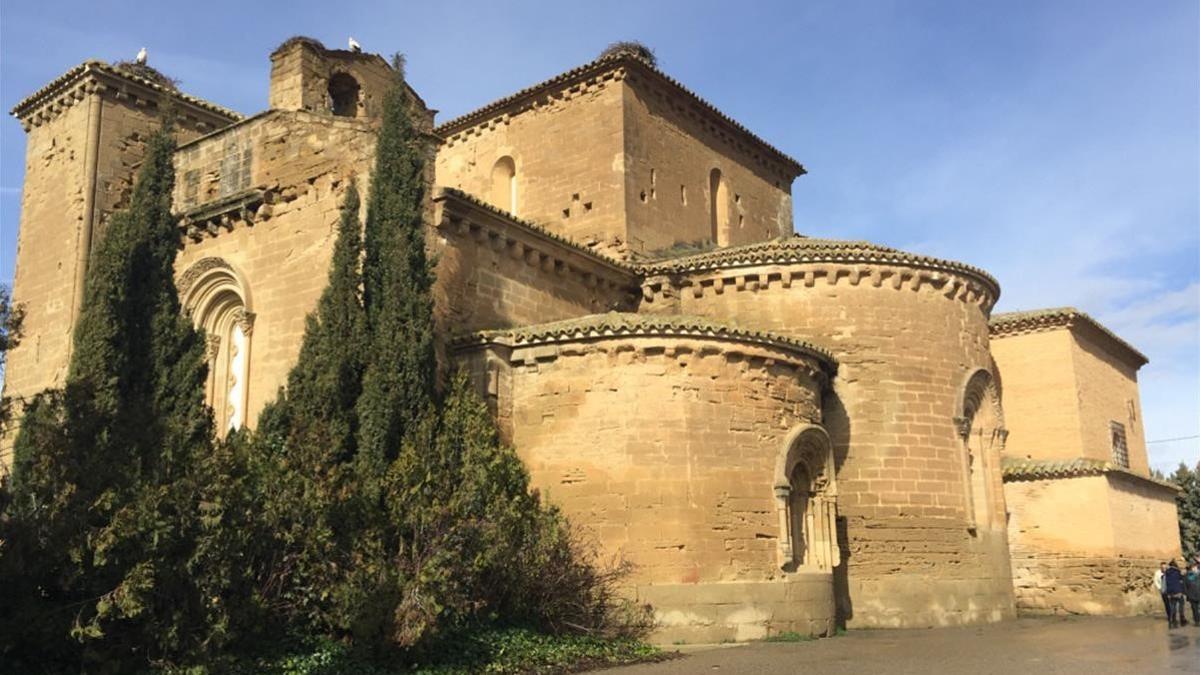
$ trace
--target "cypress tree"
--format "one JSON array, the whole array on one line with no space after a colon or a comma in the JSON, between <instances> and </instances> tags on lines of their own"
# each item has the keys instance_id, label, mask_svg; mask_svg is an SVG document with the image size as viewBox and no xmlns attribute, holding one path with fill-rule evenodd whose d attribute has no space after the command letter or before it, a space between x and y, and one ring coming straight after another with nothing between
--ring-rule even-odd
<instances>
[{"instance_id":1,"label":"cypress tree","mask_svg":"<svg viewBox=\"0 0 1200 675\"><path fill-rule=\"evenodd\" d=\"M362 252L361 224L359 219L360 199L356 184L352 179L344 198L331 264L329 282L322 294L315 314L309 315L297 365L289 373L286 394L276 405L287 406L286 414L291 421L289 445L293 447L319 446L328 454L327 461L350 459L356 453L358 424L356 405L362 390L365 339L365 316L359 295L363 279L359 268Z\"/></svg>"},{"instance_id":2,"label":"cypress tree","mask_svg":"<svg viewBox=\"0 0 1200 675\"><path fill-rule=\"evenodd\" d=\"M397 490L391 505L395 521L402 523L404 551L400 559L402 591L393 634L401 644L415 644L483 616L515 609L508 598L517 593L523 575L541 573L532 569L518 569L513 565L532 535L539 509L537 498L530 494L526 469L514 451L500 442L492 417L464 373L456 374L438 411L436 428L425 443L408 442L395 464L395 473L402 477L403 489Z\"/></svg>"},{"instance_id":3,"label":"cypress tree","mask_svg":"<svg viewBox=\"0 0 1200 675\"><path fill-rule=\"evenodd\" d=\"M1176 497L1181 545L1181 549L1186 559L1190 561L1200 554L1200 461L1191 469L1182 461L1170 479L1182 488Z\"/></svg>"},{"instance_id":4,"label":"cypress tree","mask_svg":"<svg viewBox=\"0 0 1200 675\"><path fill-rule=\"evenodd\" d=\"M16 569L5 564L4 576L24 569L35 578L0 583L8 597L3 598L5 633L25 649L47 649L36 658L75 658L126 664L188 652L210 636L202 626L206 612L184 566L198 524L189 473L194 460L209 453L213 422L203 399L206 370L203 339L182 315L172 275L179 234L171 210L174 141L167 125L150 138L128 209L115 215L92 257L83 306L75 331L69 373L64 389L36 396L27 409L16 443L13 498L4 519L5 539L12 542Z\"/></svg>"},{"instance_id":5,"label":"cypress tree","mask_svg":"<svg viewBox=\"0 0 1200 675\"><path fill-rule=\"evenodd\" d=\"M360 299L362 245L359 192L353 180L346 191L330 266L329 282L322 294L316 312L308 316L298 362L289 373L287 388L260 414L257 447L266 465L261 485L267 522L277 552L266 575L278 580L264 587L264 602L285 615L285 620L308 631L346 631L356 610L344 591L357 566L349 559L364 528L362 509L357 508L357 488L350 473L351 460L357 455L358 403L362 390L367 323Z\"/></svg>"},{"instance_id":6,"label":"cypress tree","mask_svg":"<svg viewBox=\"0 0 1200 675\"><path fill-rule=\"evenodd\" d=\"M10 292L7 286L0 285L0 378L2 378L6 368L7 352L19 345L22 335L22 327L24 312L23 307L12 305ZM11 401L8 396L0 397L0 436L7 432L11 411Z\"/></svg>"},{"instance_id":7,"label":"cypress tree","mask_svg":"<svg viewBox=\"0 0 1200 675\"><path fill-rule=\"evenodd\" d=\"M382 124L378 139L364 234L363 300L370 336L366 351L368 357L358 409L360 418L359 451L377 469L396 456L401 441L429 411L434 392L435 362L433 326L432 275L426 253L423 218L425 177L422 141L410 116L414 104L405 85L402 60L398 55L394 61L395 81L384 98Z\"/></svg>"}]
</instances>

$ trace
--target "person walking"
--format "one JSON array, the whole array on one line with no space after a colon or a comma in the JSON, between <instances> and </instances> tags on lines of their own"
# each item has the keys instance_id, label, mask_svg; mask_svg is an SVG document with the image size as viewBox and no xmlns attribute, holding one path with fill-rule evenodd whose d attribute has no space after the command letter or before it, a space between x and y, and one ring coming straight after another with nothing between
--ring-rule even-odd
<instances>
[{"instance_id":1,"label":"person walking","mask_svg":"<svg viewBox=\"0 0 1200 675\"><path fill-rule=\"evenodd\" d=\"M1173 628L1188 625L1183 615L1184 587L1184 576L1175 560L1171 560L1164 574L1164 587L1168 603L1168 616L1169 628Z\"/></svg>"},{"instance_id":2,"label":"person walking","mask_svg":"<svg viewBox=\"0 0 1200 675\"><path fill-rule=\"evenodd\" d=\"M1159 569L1154 572L1153 579L1153 583L1154 587L1160 595L1163 603L1164 610L1170 623L1171 618L1171 609L1166 592L1165 585L1165 573L1168 568L1168 563L1162 562Z\"/></svg>"},{"instance_id":3,"label":"person walking","mask_svg":"<svg viewBox=\"0 0 1200 675\"><path fill-rule=\"evenodd\" d=\"M1194 625L1200 626L1200 563L1193 563L1190 569L1184 578L1185 594L1185 598L1190 606Z\"/></svg>"}]
</instances>

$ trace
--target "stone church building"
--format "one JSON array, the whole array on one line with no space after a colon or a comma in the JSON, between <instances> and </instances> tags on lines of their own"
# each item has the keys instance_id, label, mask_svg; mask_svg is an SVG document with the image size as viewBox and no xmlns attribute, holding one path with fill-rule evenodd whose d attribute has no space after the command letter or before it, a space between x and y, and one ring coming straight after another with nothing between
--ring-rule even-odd
<instances>
[{"instance_id":1,"label":"stone church building","mask_svg":"<svg viewBox=\"0 0 1200 675\"><path fill-rule=\"evenodd\" d=\"M1159 561L1179 554L1173 486L1150 478L1136 377L1146 357L1082 312L1071 309L992 315L1001 286L982 269L862 241L809 238L793 230L792 184L806 169L634 52L617 51L441 124L413 91L429 150L428 243L437 260L436 315L443 361L468 368L542 494L590 532L604 551L635 563L629 592L656 607L660 641L752 640L780 630L827 635L840 620L852 627L918 627L1001 621L1021 612L1126 614L1159 607L1148 579ZM325 283L342 197L351 177L368 186L382 96L393 74L380 56L325 48L313 39L292 39L271 54L270 109L248 117L182 92L150 72L88 60L24 99L12 112L28 133L14 297L27 311L25 338L9 356L5 393L23 397L63 383L90 252L128 191L145 143L169 102L177 115L178 288L187 312L208 335L211 370L208 394L221 429L252 425L296 360L305 323Z\"/></svg>"}]
</instances>

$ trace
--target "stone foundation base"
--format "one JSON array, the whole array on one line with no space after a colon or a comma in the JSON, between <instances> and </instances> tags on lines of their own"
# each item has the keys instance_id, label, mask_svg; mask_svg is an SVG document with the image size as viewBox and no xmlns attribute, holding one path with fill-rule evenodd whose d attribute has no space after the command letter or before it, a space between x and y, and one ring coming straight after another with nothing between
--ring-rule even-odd
<instances>
[{"instance_id":1,"label":"stone foundation base","mask_svg":"<svg viewBox=\"0 0 1200 675\"><path fill-rule=\"evenodd\" d=\"M638 601L654 606L658 626L650 640L660 644L693 644L756 640L787 631L815 637L832 635L835 629L835 607L831 573L791 574L787 579L776 581L685 584L663 584L639 586L637 590Z\"/></svg>"},{"instance_id":2,"label":"stone foundation base","mask_svg":"<svg viewBox=\"0 0 1200 675\"><path fill-rule=\"evenodd\" d=\"M1033 615L1092 615L1125 616L1163 613L1163 607L1160 595L1152 586L1152 577L1161 560L1151 559L1076 555L1026 554L1014 552L1012 556L1014 586L1018 613Z\"/></svg>"},{"instance_id":3,"label":"stone foundation base","mask_svg":"<svg viewBox=\"0 0 1200 675\"><path fill-rule=\"evenodd\" d=\"M850 597L857 598L847 612L847 626L853 628L918 628L956 626L995 622L1015 618L1012 592L1006 576L993 579L956 580L905 574L895 574L887 577L867 580L849 580Z\"/></svg>"}]
</instances>

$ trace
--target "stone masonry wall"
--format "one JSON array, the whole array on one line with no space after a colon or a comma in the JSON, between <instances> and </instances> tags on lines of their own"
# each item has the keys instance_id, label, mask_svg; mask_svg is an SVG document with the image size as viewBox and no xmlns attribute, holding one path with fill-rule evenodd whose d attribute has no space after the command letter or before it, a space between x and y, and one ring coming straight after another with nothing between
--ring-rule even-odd
<instances>
[{"instance_id":1,"label":"stone masonry wall","mask_svg":"<svg viewBox=\"0 0 1200 675\"><path fill-rule=\"evenodd\" d=\"M463 196L446 192L434 198L438 206L434 218L439 236L435 247L437 283L435 291L439 332L444 337L482 330L522 326L632 308L637 294L636 278L632 271L527 228L503 214Z\"/></svg>"},{"instance_id":2,"label":"stone masonry wall","mask_svg":"<svg viewBox=\"0 0 1200 675\"><path fill-rule=\"evenodd\" d=\"M3 393L10 396L31 396L45 388L60 385L65 381L72 322L72 305L87 177L82 169L86 145L89 113L87 105L75 105L51 123L31 128L27 137L25 177L12 298L26 310L22 342L8 354Z\"/></svg>"},{"instance_id":3,"label":"stone masonry wall","mask_svg":"<svg viewBox=\"0 0 1200 675\"><path fill-rule=\"evenodd\" d=\"M786 433L800 423L820 423L820 385L808 371L816 365L772 348L730 345L713 339L645 336L590 339L538 346L475 348L465 357L476 377L486 382L506 440L512 442L530 470L533 485L596 539L605 555L617 554L637 565L630 580L641 599L654 603L664 625L659 640L762 638L770 629L825 633L832 627L833 611L830 574L786 574L779 569L776 548L780 534L772 481Z\"/></svg>"},{"instance_id":4,"label":"stone masonry wall","mask_svg":"<svg viewBox=\"0 0 1200 675\"><path fill-rule=\"evenodd\" d=\"M355 175L365 205L373 162L374 132L370 122L297 111L272 111L181 148L177 156L176 206L184 215L188 235L177 261L177 273L184 276L193 266L217 259L237 270L247 294L247 310L255 315L249 369L248 421L252 425L260 409L277 394L298 353L307 314L313 310L328 277L328 266L347 180ZM431 209L430 252L436 261L435 316L441 338L474 330L505 327L586 315L629 306L637 284L633 272L548 236L540 235L465 197L447 194ZM227 203L227 214L216 213Z\"/></svg>"},{"instance_id":5,"label":"stone masonry wall","mask_svg":"<svg viewBox=\"0 0 1200 675\"><path fill-rule=\"evenodd\" d=\"M650 79L631 75L625 85L625 195L630 251L651 256L678 244L715 243L711 226L713 201L710 192L710 171L718 168L727 187L726 213L730 238L721 245L738 245L792 234L791 174L774 162L764 166L710 128L711 115L693 112L694 105Z\"/></svg>"},{"instance_id":6,"label":"stone masonry wall","mask_svg":"<svg viewBox=\"0 0 1200 675\"><path fill-rule=\"evenodd\" d=\"M158 95L136 88L124 90L109 76L106 86L86 79L77 85L79 96L57 112L27 128L26 162L12 299L26 310L22 342L8 354L3 394L20 399L65 382L72 339L74 297L82 297L83 288L77 288L81 249L87 247L84 257L99 244L113 212L127 200L135 171L144 154L145 143L161 124ZM96 147L93 222L84 223L89 177L90 144ZM179 115L175 136L183 143L202 132L195 116ZM0 467L7 466L12 434L0 441ZM221 118L211 113L202 122L208 129ZM92 122L98 137L89 137Z\"/></svg>"},{"instance_id":7,"label":"stone masonry wall","mask_svg":"<svg viewBox=\"0 0 1200 675\"><path fill-rule=\"evenodd\" d=\"M393 82L393 72L389 64L380 55L344 50L326 49L306 41L296 41L275 51L271 56L272 65L269 98L269 107L273 110L300 110L322 114L331 114L330 79L339 74L350 75L359 86L356 109L350 117L378 119L382 114L383 98ZM432 128L434 111L427 110L422 102L415 110L418 128L426 132ZM419 98L410 86L409 95Z\"/></svg>"},{"instance_id":8,"label":"stone masonry wall","mask_svg":"<svg viewBox=\"0 0 1200 675\"><path fill-rule=\"evenodd\" d=\"M266 206L247 220L236 212L230 214L227 226L202 228L183 240L185 245L175 261L179 276L206 259L220 259L237 271L248 293L246 309L255 315L250 352L247 419L251 425L262 407L276 396L298 354L307 314L312 311L328 279L328 267L340 214L339 210L350 176L356 177L365 202L375 136L366 122L299 112L279 112L260 117L181 149L177 157L177 171L181 177L197 172L201 177L201 195L208 196L222 184L221 167L243 171L240 159L248 149L252 158L248 186L262 191ZM188 187L186 179L177 185L177 209L184 210ZM225 162L226 150L235 151L239 161Z\"/></svg>"},{"instance_id":9,"label":"stone masonry wall","mask_svg":"<svg viewBox=\"0 0 1200 675\"><path fill-rule=\"evenodd\" d=\"M1000 620L1013 614L1006 539L1002 525L968 531L964 447L954 423L959 399L970 373L990 366L985 298L963 279L886 266L793 263L789 265L753 265L693 272L669 281L652 280L641 311L675 311L736 322L738 326L770 330L809 340L831 351L840 363L833 394L825 402L826 423L839 465L840 512L845 516L848 559L842 611L854 626L929 626ZM1005 513L997 450L988 459L992 516Z\"/></svg>"},{"instance_id":10,"label":"stone masonry wall","mask_svg":"<svg viewBox=\"0 0 1200 675\"><path fill-rule=\"evenodd\" d=\"M529 110L450 135L437 154L436 184L456 188L492 204L492 171L496 161L505 156L511 157L515 164L517 202L516 215L598 250L619 253L624 250L625 210L622 131L622 87L611 75L547 98Z\"/></svg>"}]
</instances>

